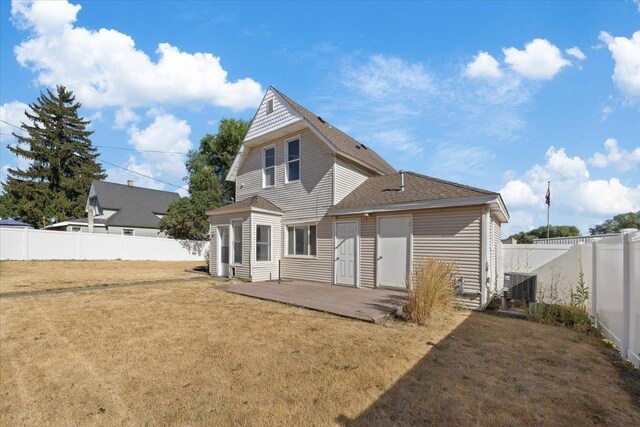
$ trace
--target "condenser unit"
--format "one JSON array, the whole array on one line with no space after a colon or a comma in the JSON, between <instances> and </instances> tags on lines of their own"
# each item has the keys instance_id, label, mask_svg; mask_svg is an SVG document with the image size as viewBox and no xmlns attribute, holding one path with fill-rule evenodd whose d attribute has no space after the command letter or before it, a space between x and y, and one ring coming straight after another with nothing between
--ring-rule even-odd
<instances>
[{"instance_id":1,"label":"condenser unit","mask_svg":"<svg viewBox=\"0 0 640 427\"><path fill-rule=\"evenodd\" d=\"M537 275L527 273L509 272L504 274L504 287L508 289L509 293L508 297L512 300L524 301L525 303L536 302L537 284Z\"/></svg>"}]
</instances>

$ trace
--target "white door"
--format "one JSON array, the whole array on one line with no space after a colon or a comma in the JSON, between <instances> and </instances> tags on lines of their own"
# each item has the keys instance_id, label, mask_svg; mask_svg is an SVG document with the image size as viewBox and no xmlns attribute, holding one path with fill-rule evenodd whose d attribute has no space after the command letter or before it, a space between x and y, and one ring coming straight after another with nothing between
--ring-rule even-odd
<instances>
[{"instance_id":1,"label":"white door","mask_svg":"<svg viewBox=\"0 0 640 427\"><path fill-rule=\"evenodd\" d=\"M219 267L218 274L220 276L229 277L229 226L223 226L218 228L218 233L219 237L218 242L219 243L218 250Z\"/></svg>"},{"instance_id":2,"label":"white door","mask_svg":"<svg viewBox=\"0 0 640 427\"><path fill-rule=\"evenodd\" d=\"M410 216L404 216L402 217L379 217L378 228L379 237L378 241L377 276L379 286L398 287L405 287L405 281L409 275L410 259L411 229L412 221Z\"/></svg>"},{"instance_id":3,"label":"white door","mask_svg":"<svg viewBox=\"0 0 640 427\"><path fill-rule=\"evenodd\" d=\"M357 229L358 227L357 222L352 221L348 222L336 222L336 229L335 268L336 284L356 286L356 259L357 253L356 243Z\"/></svg>"}]
</instances>

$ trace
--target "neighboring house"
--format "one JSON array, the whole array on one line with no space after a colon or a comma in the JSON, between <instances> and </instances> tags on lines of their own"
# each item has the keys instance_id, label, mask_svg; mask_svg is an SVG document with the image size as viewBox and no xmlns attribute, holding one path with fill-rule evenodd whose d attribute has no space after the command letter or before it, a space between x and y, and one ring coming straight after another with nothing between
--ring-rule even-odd
<instances>
[{"instance_id":1,"label":"neighboring house","mask_svg":"<svg viewBox=\"0 0 640 427\"><path fill-rule=\"evenodd\" d=\"M15 220L11 218L6 218L8 219L0 219L0 228L24 229L33 229L34 227L30 224Z\"/></svg>"},{"instance_id":2,"label":"neighboring house","mask_svg":"<svg viewBox=\"0 0 640 427\"><path fill-rule=\"evenodd\" d=\"M159 219L166 214L170 203L180 198L178 193L138 187L134 186L132 181L128 181L127 185L101 181L92 181L86 206L87 218L74 219L50 225L44 228L54 230L78 232L89 232L105 234L113 234L150 237L166 237L166 234L159 231L158 226ZM93 211L93 217L91 220L91 211Z\"/></svg>"},{"instance_id":3,"label":"neighboring house","mask_svg":"<svg viewBox=\"0 0 640 427\"><path fill-rule=\"evenodd\" d=\"M370 148L350 137L270 86L261 103L226 179L235 182L236 202L207 212L212 229L210 273L221 276L233 276L254 281L284 278L316 281L356 287L391 287L403 289L415 259L426 256L451 258L457 265L456 279L465 286L459 301L472 308L484 306L499 274L500 225L508 221L509 216L500 194L410 172L398 172Z\"/></svg>"}]
</instances>

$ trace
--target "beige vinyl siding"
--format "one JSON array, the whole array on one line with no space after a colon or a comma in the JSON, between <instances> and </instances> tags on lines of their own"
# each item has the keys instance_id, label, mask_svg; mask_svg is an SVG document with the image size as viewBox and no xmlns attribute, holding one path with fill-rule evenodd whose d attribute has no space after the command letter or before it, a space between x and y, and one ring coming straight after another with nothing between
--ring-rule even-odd
<instances>
[{"instance_id":1,"label":"beige vinyl siding","mask_svg":"<svg viewBox=\"0 0 640 427\"><path fill-rule=\"evenodd\" d=\"M301 117L294 111L290 109L282 102L277 94L271 89L269 89L257 111L246 136L244 140L249 140L268 133L272 131L290 124L301 120ZM269 100L273 100L273 111L267 115L267 105Z\"/></svg>"},{"instance_id":2,"label":"beige vinyl siding","mask_svg":"<svg viewBox=\"0 0 640 427\"><path fill-rule=\"evenodd\" d=\"M334 186L335 198L334 203L337 204L345 197L366 180L369 176L369 175L356 166L337 158L334 166L335 168L335 179Z\"/></svg>"},{"instance_id":3,"label":"beige vinyl siding","mask_svg":"<svg viewBox=\"0 0 640 427\"><path fill-rule=\"evenodd\" d=\"M281 258L282 250L282 234L283 234L280 216L252 212L251 217L251 264L252 268L251 275L252 281L276 280L278 277L279 262ZM255 247L257 236L256 229L258 225L266 225L271 226L271 261L256 261L256 249Z\"/></svg>"},{"instance_id":4,"label":"beige vinyl siding","mask_svg":"<svg viewBox=\"0 0 640 427\"><path fill-rule=\"evenodd\" d=\"M210 274L217 275L217 232L216 227L223 225L231 227L231 221L235 219L241 219L243 224L242 230L243 234L242 247L242 265L230 264L230 268L235 267L236 273L236 277L247 280L251 280L250 259L251 233L251 222L248 212L246 213L241 213L213 216L210 217L211 230L210 251ZM232 244L230 240L230 245Z\"/></svg>"},{"instance_id":5,"label":"beige vinyl siding","mask_svg":"<svg viewBox=\"0 0 640 427\"><path fill-rule=\"evenodd\" d=\"M239 171L236 180L237 202L257 194L269 200L285 212L285 220L318 220L323 217L332 202L332 182L333 152L311 131L307 129L298 133L294 133L250 149ZM300 135L300 181L285 183L285 141ZM276 164L275 187L262 189L262 162L263 148L274 144L276 149Z\"/></svg>"},{"instance_id":6,"label":"beige vinyl siding","mask_svg":"<svg viewBox=\"0 0 640 427\"><path fill-rule=\"evenodd\" d=\"M306 280L333 283L333 220L329 217L324 217L317 225L317 256L314 258L305 258L286 256L282 257L282 276L285 278ZM283 237L285 227L288 225L285 221L283 229Z\"/></svg>"},{"instance_id":7,"label":"beige vinyl siding","mask_svg":"<svg viewBox=\"0 0 640 427\"><path fill-rule=\"evenodd\" d=\"M481 289L481 226L482 206L471 206L417 211L413 213L413 252L414 260L423 257L441 257L449 259L457 264L457 274L464 278L465 293L478 293L477 296L462 296L457 298L457 302L469 308L475 309L480 307L481 301L480 295Z\"/></svg>"},{"instance_id":8,"label":"beige vinyl siding","mask_svg":"<svg viewBox=\"0 0 640 427\"><path fill-rule=\"evenodd\" d=\"M361 274L360 285L364 287L374 287L376 278L376 249L377 227L377 221L375 216L360 217L360 276Z\"/></svg>"},{"instance_id":9,"label":"beige vinyl siding","mask_svg":"<svg viewBox=\"0 0 640 427\"><path fill-rule=\"evenodd\" d=\"M503 280L502 276L503 272L501 254L502 247L501 236L501 224L493 214L491 217L492 232L491 253L491 264L493 273L491 279L491 287L490 291L499 290L502 286Z\"/></svg>"}]
</instances>

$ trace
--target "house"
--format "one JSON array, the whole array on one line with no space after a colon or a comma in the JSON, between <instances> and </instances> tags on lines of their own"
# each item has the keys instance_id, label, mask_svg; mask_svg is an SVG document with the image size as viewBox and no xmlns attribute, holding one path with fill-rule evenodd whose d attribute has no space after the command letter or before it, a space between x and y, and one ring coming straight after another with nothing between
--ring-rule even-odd
<instances>
[{"instance_id":1,"label":"house","mask_svg":"<svg viewBox=\"0 0 640 427\"><path fill-rule=\"evenodd\" d=\"M3 219L0 218L0 228L22 229L33 229L34 227L30 224L15 220L11 218Z\"/></svg>"},{"instance_id":2,"label":"house","mask_svg":"<svg viewBox=\"0 0 640 427\"><path fill-rule=\"evenodd\" d=\"M180 198L178 193L133 186L133 181L128 181L127 185L101 181L92 181L86 205L87 218L73 219L49 225L44 229L52 230L135 236L152 237L166 237L166 235L158 230L158 221L167 213L170 202Z\"/></svg>"},{"instance_id":3,"label":"house","mask_svg":"<svg viewBox=\"0 0 640 427\"><path fill-rule=\"evenodd\" d=\"M207 212L211 227L210 274L260 281L288 278L359 287L389 287L403 289L415 259L426 256L451 258L457 265L456 280L461 286L460 302L471 308L485 306L498 276L501 224L508 222L509 215L500 194L411 172L398 172L373 150L342 132L326 120L312 113L271 86L266 92L227 176L227 180L235 182L236 202Z\"/></svg>"}]
</instances>

